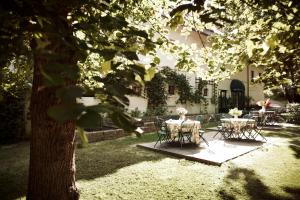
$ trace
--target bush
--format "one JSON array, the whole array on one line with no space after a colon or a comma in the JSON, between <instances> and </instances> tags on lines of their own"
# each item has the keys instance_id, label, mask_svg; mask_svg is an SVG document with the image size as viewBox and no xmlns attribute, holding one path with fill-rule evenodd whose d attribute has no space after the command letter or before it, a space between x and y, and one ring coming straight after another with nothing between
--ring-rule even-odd
<instances>
[{"instance_id":1,"label":"bush","mask_svg":"<svg viewBox=\"0 0 300 200\"><path fill-rule=\"evenodd\" d=\"M130 115L133 117L141 117L142 113L140 110L138 110L137 106L135 109L130 112Z\"/></svg>"},{"instance_id":2,"label":"bush","mask_svg":"<svg viewBox=\"0 0 300 200\"><path fill-rule=\"evenodd\" d=\"M167 108L164 106L158 106L160 107L152 108L148 108L146 112L145 111L144 116L162 116L166 114Z\"/></svg>"},{"instance_id":3,"label":"bush","mask_svg":"<svg viewBox=\"0 0 300 200\"><path fill-rule=\"evenodd\" d=\"M300 124L300 104L298 103L289 103L291 104L287 104L287 108L288 118L287 120L292 123L295 123Z\"/></svg>"},{"instance_id":4,"label":"bush","mask_svg":"<svg viewBox=\"0 0 300 200\"><path fill-rule=\"evenodd\" d=\"M3 98L0 102L0 111L1 109L0 116L0 143L9 143L14 142L19 139L24 135L25 130L24 109L24 103L25 101L23 97L19 97L13 96L14 95L8 93L4 93L3 95L2 93Z\"/></svg>"}]
</instances>

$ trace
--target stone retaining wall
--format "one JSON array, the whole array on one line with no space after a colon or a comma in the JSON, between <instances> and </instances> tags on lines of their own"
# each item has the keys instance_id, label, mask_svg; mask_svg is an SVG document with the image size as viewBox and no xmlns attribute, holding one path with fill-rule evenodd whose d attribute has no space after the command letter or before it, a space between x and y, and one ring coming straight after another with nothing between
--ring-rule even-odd
<instances>
[{"instance_id":1,"label":"stone retaining wall","mask_svg":"<svg viewBox=\"0 0 300 200\"><path fill-rule=\"evenodd\" d=\"M88 136L89 143L107 140L117 139L118 138L130 135L133 133L126 132L122 129L111 129L109 130L86 132L86 134L87 138ZM140 128L144 131L144 134L152 132L156 131L155 130L154 122L145 122L143 127ZM76 139L77 143L81 144L81 140L78 134L76 134Z\"/></svg>"}]
</instances>

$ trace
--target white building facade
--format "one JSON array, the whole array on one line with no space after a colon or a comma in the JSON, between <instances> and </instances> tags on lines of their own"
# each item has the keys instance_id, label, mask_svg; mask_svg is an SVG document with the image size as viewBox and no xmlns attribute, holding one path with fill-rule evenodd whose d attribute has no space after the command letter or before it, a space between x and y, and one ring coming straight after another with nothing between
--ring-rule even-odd
<instances>
[{"instance_id":1,"label":"white building facade","mask_svg":"<svg viewBox=\"0 0 300 200\"><path fill-rule=\"evenodd\" d=\"M186 104L177 103L179 96L176 92L176 87L175 89L175 93L168 94L167 103L167 114L176 114L176 108L183 107L187 109L189 114L199 114L208 113L210 114L224 112L228 112L228 107L237 107L244 110L247 106L248 98L251 105L258 101L264 99L263 88L263 84L254 84L253 80L262 73L263 69L260 69L253 66L248 66L241 71L233 75L228 79L221 81L218 83L211 82L202 90L202 94L206 100L206 105L203 103L199 104L186 102ZM170 38L189 45L196 44L198 48L203 48L203 45L208 45L205 33L200 34L194 32L187 37L182 36L179 32L170 32ZM137 96L128 96L130 103L128 107L129 111L138 110L143 113L147 111L148 100L147 98L147 94L143 93ZM170 56L166 56L163 52L159 52L158 54L160 58L160 66L167 66L174 69L176 61L174 57ZM185 75L191 86L195 89L198 79L202 78L194 72L184 72ZM204 65L202 69L206 69ZM169 89L165 92L168 93Z\"/></svg>"}]
</instances>

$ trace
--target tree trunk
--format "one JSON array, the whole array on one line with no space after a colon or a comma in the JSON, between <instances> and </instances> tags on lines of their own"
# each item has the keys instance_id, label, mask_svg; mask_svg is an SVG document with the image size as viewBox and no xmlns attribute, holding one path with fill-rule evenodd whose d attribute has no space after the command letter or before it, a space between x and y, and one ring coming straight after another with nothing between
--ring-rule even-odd
<instances>
[{"instance_id":1,"label":"tree trunk","mask_svg":"<svg viewBox=\"0 0 300 200\"><path fill-rule=\"evenodd\" d=\"M58 103L60 101L55 96L56 87L44 87L40 67L47 62L47 58L37 54L34 58L34 76L31 100L31 121L32 131L30 149L30 156L29 179L27 197L27 199L40 200L71 200L79 199L79 193L75 185L75 161L74 157L75 139L75 124L71 121L65 123L61 123L53 120L47 115L48 108Z\"/></svg>"}]
</instances>

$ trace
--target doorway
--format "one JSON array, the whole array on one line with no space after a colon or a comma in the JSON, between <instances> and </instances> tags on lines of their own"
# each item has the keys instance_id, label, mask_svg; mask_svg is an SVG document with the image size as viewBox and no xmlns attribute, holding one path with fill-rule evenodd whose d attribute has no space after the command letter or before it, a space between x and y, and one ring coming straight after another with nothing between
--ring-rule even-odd
<instances>
[{"instance_id":1,"label":"doorway","mask_svg":"<svg viewBox=\"0 0 300 200\"><path fill-rule=\"evenodd\" d=\"M220 91L219 100L219 113L225 113L229 111L228 106L227 91L228 90L222 90Z\"/></svg>"}]
</instances>

